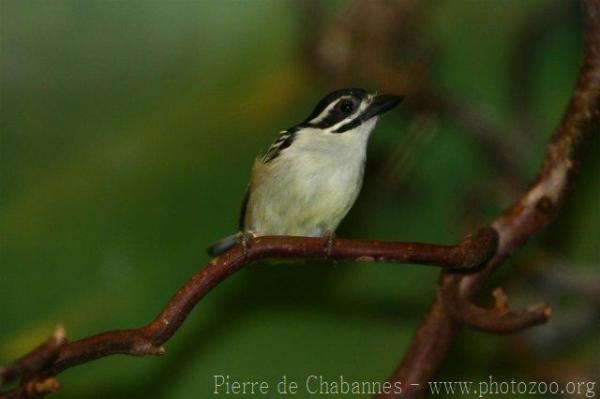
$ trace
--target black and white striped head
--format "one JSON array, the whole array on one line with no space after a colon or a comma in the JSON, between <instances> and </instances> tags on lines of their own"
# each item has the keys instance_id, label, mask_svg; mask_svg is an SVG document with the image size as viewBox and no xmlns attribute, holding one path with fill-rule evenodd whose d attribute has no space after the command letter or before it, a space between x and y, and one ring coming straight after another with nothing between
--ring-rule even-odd
<instances>
[{"instance_id":1,"label":"black and white striped head","mask_svg":"<svg viewBox=\"0 0 600 399\"><path fill-rule=\"evenodd\" d=\"M338 134L348 132L358 127L362 124L379 115L392 109L402 101L403 97L394 95L387 95L369 94L365 90L357 88L351 88L347 89L341 89L333 92L321 99L313 111L304 122L299 125L299 127L309 127L316 128L328 133Z\"/></svg>"},{"instance_id":2,"label":"black and white striped head","mask_svg":"<svg viewBox=\"0 0 600 399\"><path fill-rule=\"evenodd\" d=\"M298 136L304 136L306 140L315 145L320 145L318 138L335 137L345 137L349 138L355 134L359 135L364 131L368 135L374 126L377 116L392 109L402 101L404 96L371 94L362 89L356 88L349 88L335 91L327 95L320 100L310 115L301 123L281 132L278 138L269 149L263 158L263 162L269 162L277 157L297 140Z\"/></svg>"}]
</instances>

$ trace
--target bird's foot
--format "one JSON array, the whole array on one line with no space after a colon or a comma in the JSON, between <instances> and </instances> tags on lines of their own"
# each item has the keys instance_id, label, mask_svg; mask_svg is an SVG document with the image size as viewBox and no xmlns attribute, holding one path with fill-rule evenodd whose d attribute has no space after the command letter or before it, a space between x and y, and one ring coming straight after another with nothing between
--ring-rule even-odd
<instances>
[{"instance_id":1,"label":"bird's foot","mask_svg":"<svg viewBox=\"0 0 600 399\"><path fill-rule=\"evenodd\" d=\"M248 251L251 245L251 241L256 237L256 233L252 231L243 231L239 233L239 235L238 240L242 247L242 252L244 259L247 259L248 255Z\"/></svg>"},{"instance_id":2,"label":"bird's foot","mask_svg":"<svg viewBox=\"0 0 600 399\"><path fill-rule=\"evenodd\" d=\"M326 250L326 257L327 259L331 259L336 236L334 231L326 231L324 236L326 239L325 245L326 247L325 252Z\"/></svg>"}]
</instances>

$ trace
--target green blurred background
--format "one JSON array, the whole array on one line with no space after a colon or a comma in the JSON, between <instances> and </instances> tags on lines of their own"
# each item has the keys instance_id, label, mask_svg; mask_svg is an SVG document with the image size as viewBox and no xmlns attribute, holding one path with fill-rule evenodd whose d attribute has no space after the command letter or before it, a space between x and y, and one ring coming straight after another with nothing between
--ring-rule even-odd
<instances>
[{"instance_id":1,"label":"green blurred background","mask_svg":"<svg viewBox=\"0 0 600 399\"><path fill-rule=\"evenodd\" d=\"M204 247L235 230L239 207L253 159L268 147L277 132L303 119L322 95L337 86L361 86L379 90L367 76L339 81L316 68L304 48L317 20L325 24L343 16L349 3L338 1L310 9L294 1L0 1L0 365L18 357L49 335L58 321L64 324L71 340L109 329L137 327L151 319L180 285L208 260ZM558 122L574 84L579 63L582 27L577 3L556 1L444 1L416 3L420 15L418 31L409 31L428 55L428 84L476 105L497 128L497 140L510 145L529 135L517 161L523 168L522 180L506 179L481 151L477 140L447 118L417 114L406 107L382 119L371 140L365 188L337 234L346 237L450 243L490 221L533 178L546 142ZM284 375L302 382L310 374L364 381L384 381L398 363L434 292L438 270L426 267L376 264L262 263L237 273L205 298L166 347L165 358L113 356L68 371L59 376L63 386L56 398L199 398L211 395L214 374L229 374L232 379L278 381ZM493 278L489 288L503 284L517 307L545 300L554 306L550 324L515 336L496 337L468 331L461 333L439 376L439 380L523 380L592 381L600 376L598 292L600 155L597 136L587 155L574 195L554 225L533 241ZM515 52L529 26L543 33L533 52ZM520 62L530 69L526 86L517 84L512 68ZM528 131L516 127L521 109L530 108ZM558 17L544 18L555 9L562 10Z\"/></svg>"}]
</instances>

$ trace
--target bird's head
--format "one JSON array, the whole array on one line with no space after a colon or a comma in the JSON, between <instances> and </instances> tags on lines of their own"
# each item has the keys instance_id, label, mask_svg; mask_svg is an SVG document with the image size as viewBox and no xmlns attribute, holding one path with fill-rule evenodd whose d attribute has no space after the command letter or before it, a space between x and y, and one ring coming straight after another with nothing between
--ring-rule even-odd
<instances>
[{"instance_id":1,"label":"bird's head","mask_svg":"<svg viewBox=\"0 0 600 399\"><path fill-rule=\"evenodd\" d=\"M354 148L364 148L368 137L375 125L378 116L392 109L403 100L403 96L371 94L362 89L354 88L336 90L320 100L310 115L301 123L281 132L275 143L271 146L263 158L263 162L269 162L286 152L288 148L298 151L308 150L309 152L322 151L335 152L339 145L343 142Z\"/></svg>"},{"instance_id":2,"label":"bird's head","mask_svg":"<svg viewBox=\"0 0 600 399\"><path fill-rule=\"evenodd\" d=\"M312 112L305 121L300 124L299 127L315 128L327 133L338 134L351 132L360 127L368 121L374 122L377 116L392 109L402 101L404 97L395 95L383 94L371 94L362 89L355 88L337 90L327 95L320 100Z\"/></svg>"}]
</instances>

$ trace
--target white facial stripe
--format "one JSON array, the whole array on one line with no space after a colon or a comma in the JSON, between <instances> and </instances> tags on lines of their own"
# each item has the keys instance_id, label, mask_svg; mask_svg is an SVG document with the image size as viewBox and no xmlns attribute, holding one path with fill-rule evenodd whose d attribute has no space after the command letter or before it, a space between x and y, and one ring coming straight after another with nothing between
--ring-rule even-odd
<instances>
[{"instance_id":1,"label":"white facial stripe","mask_svg":"<svg viewBox=\"0 0 600 399\"><path fill-rule=\"evenodd\" d=\"M359 115L370 105L372 101L372 97L371 96L367 96L362 100L360 105L354 113L347 118L330 127L328 130L329 132L333 132L339 128L347 123L351 122L351 116L355 115Z\"/></svg>"},{"instance_id":2,"label":"white facial stripe","mask_svg":"<svg viewBox=\"0 0 600 399\"><path fill-rule=\"evenodd\" d=\"M335 107L338 102L344 99L348 99L352 97L348 96L343 96L327 106L318 116L309 121L309 123L313 124L317 124L323 120L329 113L329 111Z\"/></svg>"}]
</instances>

